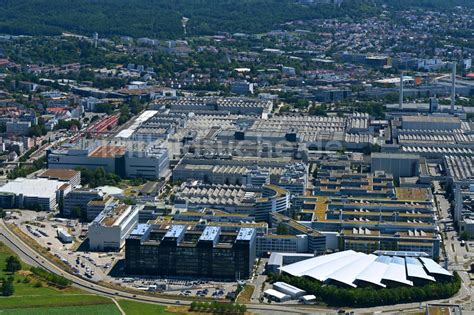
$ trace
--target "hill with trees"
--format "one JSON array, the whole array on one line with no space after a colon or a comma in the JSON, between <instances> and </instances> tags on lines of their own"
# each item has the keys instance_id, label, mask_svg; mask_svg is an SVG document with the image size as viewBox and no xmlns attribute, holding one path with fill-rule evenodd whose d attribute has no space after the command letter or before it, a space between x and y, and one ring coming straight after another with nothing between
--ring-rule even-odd
<instances>
[{"instance_id":1,"label":"hill with trees","mask_svg":"<svg viewBox=\"0 0 474 315\"><path fill-rule=\"evenodd\" d=\"M146 36L156 38L180 38L183 33L181 22L183 16L189 18L188 31L189 35L207 35L219 32L234 32L257 33L277 28L283 23L290 21L347 16L362 17L375 14L377 10L369 0L347 0L341 8L330 5L305 6L300 4L295 0L193 0L80 0L0 0L0 33L38 35L58 35L65 31L89 35L97 31L101 36L124 35L139 37Z\"/></svg>"}]
</instances>

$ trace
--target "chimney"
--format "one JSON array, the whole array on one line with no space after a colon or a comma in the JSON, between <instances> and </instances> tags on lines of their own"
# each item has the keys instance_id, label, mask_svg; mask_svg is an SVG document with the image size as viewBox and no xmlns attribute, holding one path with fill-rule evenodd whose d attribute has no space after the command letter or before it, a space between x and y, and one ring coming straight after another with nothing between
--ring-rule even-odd
<instances>
[{"instance_id":1,"label":"chimney","mask_svg":"<svg viewBox=\"0 0 474 315\"><path fill-rule=\"evenodd\" d=\"M399 101L399 109L403 109L403 103L404 93L403 89L404 87L403 76L403 72L401 72L400 77L400 84Z\"/></svg>"},{"instance_id":2,"label":"chimney","mask_svg":"<svg viewBox=\"0 0 474 315\"><path fill-rule=\"evenodd\" d=\"M456 62L453 62L452 65L452 79L451 98L451 113L454 113L455 109L455 105L456 87Z\"/></svg>"}]
</instances>

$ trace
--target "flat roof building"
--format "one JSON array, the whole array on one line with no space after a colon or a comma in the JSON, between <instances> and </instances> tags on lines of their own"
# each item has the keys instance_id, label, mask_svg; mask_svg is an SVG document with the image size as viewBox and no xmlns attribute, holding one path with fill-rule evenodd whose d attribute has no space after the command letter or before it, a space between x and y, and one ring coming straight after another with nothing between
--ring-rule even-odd
<instances>
[{"instance_id":1,"label":"flat roof building","mask_svg":"<svg viewBox=\"0 0 474 315\"><path fill-rule=\"evenodd\" d=\"M437 228L434 208L433 197L430 190L426 188L395 188L395 196L386 198L363 196L305 196L298 202L301 206L299 223L320 232L339 232L338 240L339 250L345 250L352 249L369 253L375 250L424 251L432 257L438 257L440 252L439 246L441 239Z\"/></svg>"},{"instance_id":2,"label":"flat roof building","mask_svg":"<svg viewBox=\"0 0 474 315\"><path fill-rule=\"evenodd\" d=\"M459 117L453 116L445 116L423 115L417 116L402 116L402 129L425 130L453 130L461 128L461 122Z\"/></svg>"},{"instance_id":3,"label":"flat roof building","mask_svg":"<svg viewBox=\"0 0 474 315\"><path fill-rule=\"evenodd\" d=\"M208 226L203 230L191 225L159 224L161 225L139 225L126 241L125 252L126 272L133 275L155 275L173 277L196 277L202 279L245 279L251 276L255 259L255 248L256 230L252 228L240 228L234 231L224 231L218 226Z\"/></svg>"},{"instance_id":4,"label":"flat roof building","mask_svg":"<svg viewBox=\"0 0 474 315\"><path fill-rule=\"evenodd\" d=\"M138 209L132 206L124 205L119 205L111 209L107 209L100 213L88 227L89 249L93 251L120 250L125 244L126 239L138 224Z\"/></svg>"},{"instance_id":5,"label":"flat roof building","mask_svg":"<svg viewBox=\"0 0 474 315\"><path fill-rule=\"evenodd\" d=\"M85 140L77 147L51 151L47 153L48 168L53 169L68 169L72 167L82 167L92 169L102 168L107 172L116 174L122 177L155 179L165 176L169 168L169 163L168 150L158 145L150 144L143 142L130 141L117 144L116 143L104 145Z\"/></svg>"},{"instance_id":6,"label":"flat roof building","mask_svg":"<svg viewBox=\"0 0 474 315\"><path fill-rule=\"evenodd\" d=\"M69 183L72 187L75 187L80 185L81 181L81 173L78 171L70 169L47 169L43 171L42 171L35 176L38 178L43 178L61 181Z\"/></svg>"},{"instance_id":7,"label":"flat roof building","mask_svg":"<svg viewBox=\"0 0 474 315\"><path fill-rule=\"evenodd\" d=\"M26 178L16 178L16 179L7 183L0 188L0 195L1 207L6 208L10 208L15 207L19 208L40 209L49 211L55 209L57 205L57 199L60 195L60 188L61 190L66 183L60 181L41 178L32 179Z\"/></svg>"},{"instance_id":8,"label":"flat roof building","mask_svg":"<svg viewBox=\"0 0 474 315\"><path fill-rule=\"evenodd\" d=\"M288 284L284 282L275 282L273 285L273 289L288 295L293 299L296 299L306 294L306 292L292 285Z\"/></svg>"},{"instance_id":9,"label":"flat roof building","mask_svg":"<svg viewBox=\"0 0 474 315\"><path fill-rule=\"evenodd\" d=\"M413 154L391 153L371 153L371 171L374 172L379 171L383 171L388 174L392 174L395 179L402 177L411 177L419 175L420 156Z\"/></svg>"}]
</instances>

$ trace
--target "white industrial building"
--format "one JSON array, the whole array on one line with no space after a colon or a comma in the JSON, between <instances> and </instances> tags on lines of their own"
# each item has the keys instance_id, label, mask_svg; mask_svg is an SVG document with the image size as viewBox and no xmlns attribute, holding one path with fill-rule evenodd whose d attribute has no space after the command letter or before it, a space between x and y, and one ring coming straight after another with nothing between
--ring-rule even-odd
<instances>
[{"instance_id":1,"label":"white industrial building","mask_svg":"<svg viewBox=\"0 0 474 315\"><path fill-rule=\"evenodd\" d=\"M367 254L350 250L332 254L315 257L279 268L282 272L299 277L305 276L322 282L351 287L357 287L360 285L373 285L377 287L385 287L393 285L406 285L411 286L421 283L432 282L441 277L452 277L451 273L443 268L430 258L422 257L406 257L382 255ZM395 252L390 252L390 254L395 254ZM407 253L403 252L400 255Z\"/></svg>"},{"instance_id":2,"label":"white industrial building","mask_svg":"<svg viewBox=\"0 0 474 315\"><path fill-rule=\"evenodd\" d=\"M288 295L284 293L277 291L273 289L268 289L264 291L264 296L268 299L278 302L285 302L291 300L291 297Z\"/></svg>"},{"instance_id":3,"label":"white industrial building","mask_svg":"<svg viewBox=\"0 0 474 315\"><path fill-rule=\"evenodd\" d=\"M273 285L273 289L288 295L293 299L296 299L300 297L305 295L306 293L305 291L284 282L275 282Z\"/></svg>"},{"instance_id":4,"label":"white industrial building","mask_svg":"<svg viewBox=\"0 0 474 315\"><path fill-rule=\"evenodd\" d=\"M38 209L40 206L42 210L54 210L57 205L57 200L60 195L60 191L70 189L70 185L60 181L41 178L32 179L26 178L18 178L0 187L0 207L8 209L9 208L25 208Z\"/></svg>"},{"instance_id":5,"label":"white industrial building","mask_svg":"<svg viewBox=\"0 0 474 315\"><path fill-rule=\"evenodd\" d=\"M48 152L48 168L53 169L67 169L79 167L90 169L102 168L107 172L116 174L122 177L141 178L154 179L163 177L167 174L169 167L169 160L167 148L157 145L144 142L134 141L115 142L108 145L104 145L91 141L82 141L78 147L70 148L64 148Z\"/></svg>"},{"instance_id":6,"label":"white industrial building","mask_svg":"<svg viewBox=\"0 0 474 315\"><path fill-rule=\"evenodd\" d=\"M100 251L113 250L119 250L125 245L125 240L130 234L138 223L138 208L132 206L120 205L112 209L107 209L100 213L89 226L88 230L89 246L90 250Z\"/></svg>"}]
</instances>

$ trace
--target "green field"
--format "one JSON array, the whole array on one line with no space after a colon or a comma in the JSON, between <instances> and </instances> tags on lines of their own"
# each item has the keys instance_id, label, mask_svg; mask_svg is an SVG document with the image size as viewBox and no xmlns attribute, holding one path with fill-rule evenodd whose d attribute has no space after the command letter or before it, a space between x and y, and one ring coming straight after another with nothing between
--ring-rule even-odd
<instances>
[{"instance_id":1,"label":"green field","mask_svg":"<svg viewBox=\"0 0 474 315\"><path fill-rule=\"evenodd\" d=\"M0 309L26 308L39 307L50 307L57 306L57 307L66 306L100 305L109 304L114 303L108 298L102 297L95 295L79 294L69 295L63 294L65 295L55 295L47 296L43 295L31 296L24 296L26 295L7 297L0 297Z\"/></svg>"},{"instance_id":2,"label":"green field","mask_svg":"<svg viewBox=\"0 0 474 315\"><path fill-rule=\"evenodd\" d=\"M0 314L5 315L29 315L33 314L38 315L61 315L65 314L70 315L121 315L117 308L114 304L102 305L77 306L59 307L51 307L33 308L35 309L28 308L16 309L4 310L0 310Z\"/></svg>"},{"instance_id":3,"label":"green field","mask_svg":"<svg viewBox=\"0 0 474 315\"><path fill-rule=\"evenodd\" d=\"M177 315L177 313L166 312L166 306L153 304L143 303L126 300L119 300L118 302L124 312L128 315Z\"/></svg>"},{"instance_id":4,"label":"green field","mask_svg":"<svg viewBox=\"0 0 474 315\"><path fill-rule=\"evenodd\" d=\"M49 285L44 281L29 272L30 266L22 262L22 270L12 274L6 271L6 260L10 255L15 255L7 246L0 242L0 278L14 277L14 295L7 297L0 296L0 315L14 314L57 315L120 315L120 311L112 300L112 299L92 294L88 294L81 290L72 287L61 289ZM120 300L119 303L127 315L177 315L177 313L173 313L166 311L166 306L136 302L125 300Z\"/></svg>"},{"instance_id":5,"label":"green field","mask_svg":"<svg viewBox=\"0 0 474 315\"><path fill-rule=\"evenodd\" d=\"M72 287L61 289L48 285L46 282L36 277L29 272L30 266L22 262L22 269L14 274L5 271L6 265L6 260L10 255L15 255L7 246L0 242L0 278L6 278L13 275L14 294L9 297L4 297L0 296L0 314L6 314L8 309L8 314L16 314L31 313L38 314L42 312L45 314L52 314L51 310L57 308L57 314L95 314L90 312L90 308L104 309L104 314L118 314L118 310L112 300L96 295L86 294L82 291ZM84 312L79 311L84 307Z\"/></svg>"},{"instance_id":6,"label":"green field","mask_svg":"<svg viewBox=\"0 0 474 315\"><path fill-rule=\"evenodd\" d=\"M10 256L14 254L7 246L0 242L0 278L6 278L10 276L14 276L14 286L15 292L13 296L32 295L44 295L67 294L81 293L81 291L73 288L61 289L61 290L54 287L47 286L45 282L40 281L32 276L28 275L29 273L30 266L22 262L22 270L17 272L13 275L10 273L5 271L6 265L6 259ZM41 282L41 287L38 286L37 282ZM0 309L2 304L0 303Z\"/></svg>"}]
</instances>

